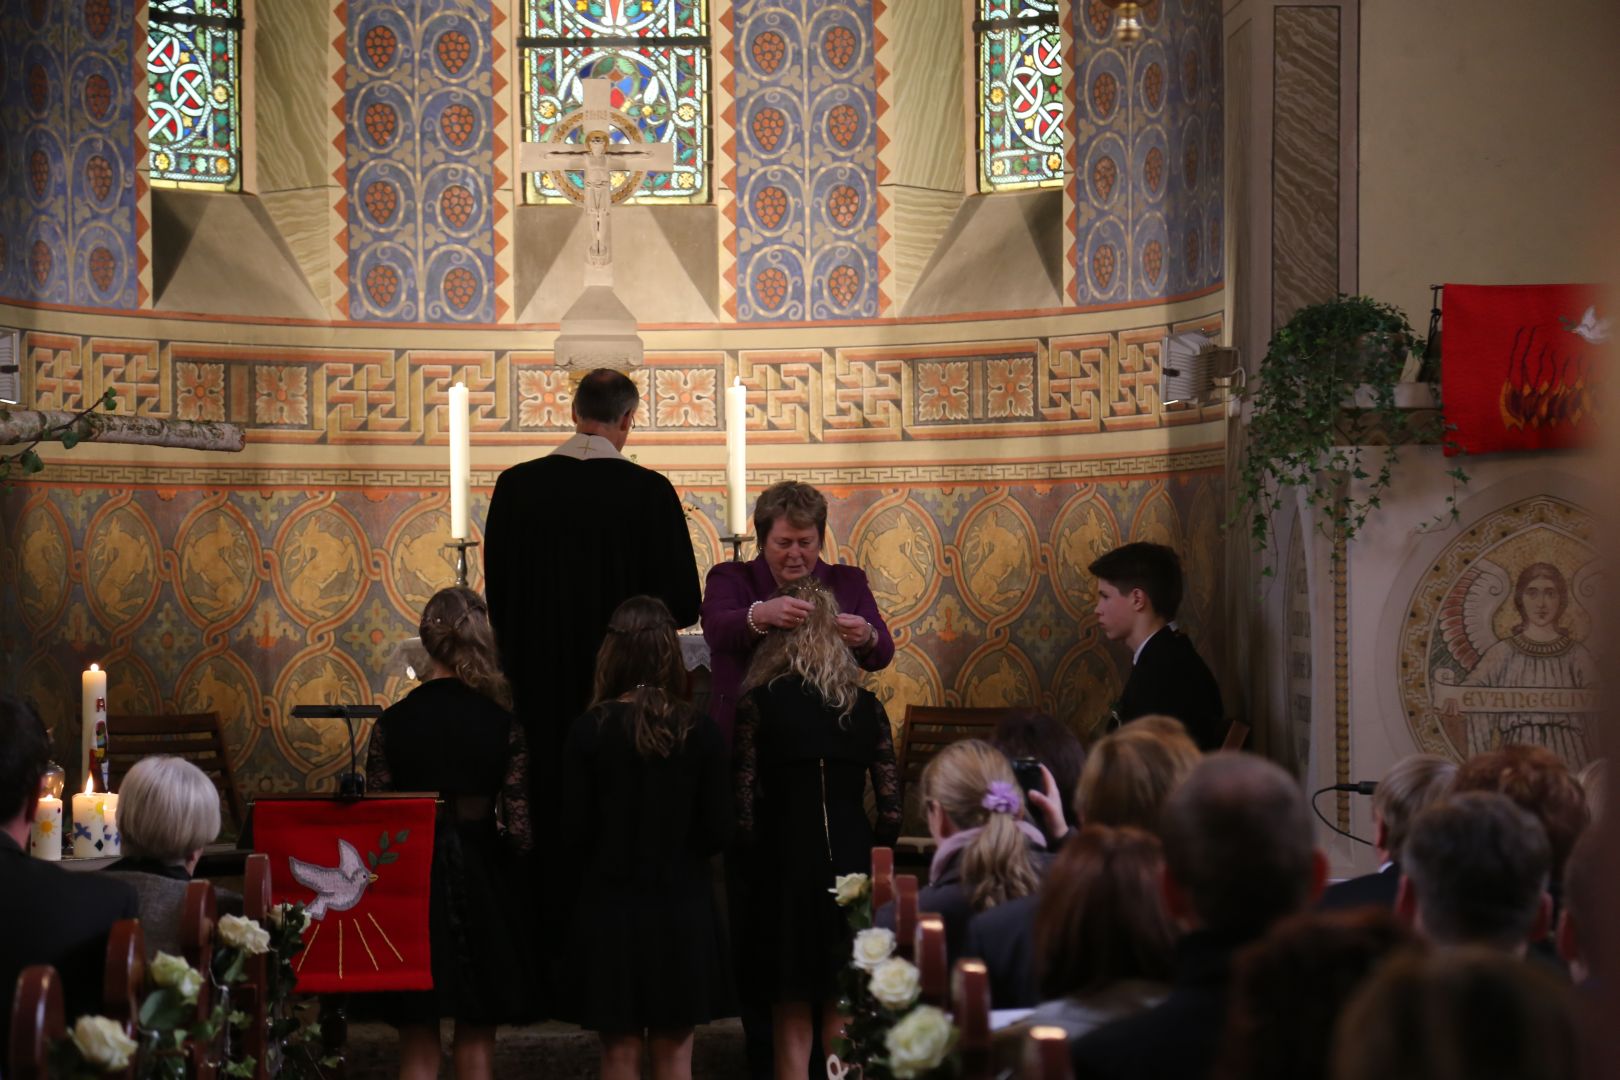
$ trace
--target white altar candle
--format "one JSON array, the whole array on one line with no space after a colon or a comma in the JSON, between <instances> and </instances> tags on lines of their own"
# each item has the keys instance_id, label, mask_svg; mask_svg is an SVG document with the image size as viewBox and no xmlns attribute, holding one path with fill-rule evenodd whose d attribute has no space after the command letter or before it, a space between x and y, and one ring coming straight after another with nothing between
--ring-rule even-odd
<instances>
[{"instance_id":1,"label":"white altar candle","mask_svg":"<svg viewBox=\"0 0 1620 1080\"><path fill-rule=\"evenodd\" d=\"M468 391L464 384L458 383L449 389L450 493L451 517L451 537L460 540L469 538L468 513L470 474L470 452Z\"/></svg>"},{"instance_id":2,"label":"white altar candle","mask_svg":"<svg viewBox=\"0 0 1620 1080\"><path fill-rule=\"evenodd\" d=\"M101 855L116 857L121 855L121 838L117 823L117 814L118 794L109 793L104 796L103 849Z\"/></svg>"},{"instance_id":3,"label":"white altar candle","mask_svg":"<svg viewBox=\"0 0 1620 1080\"><path fill-rule=\"evenodd\" d=\"M94 780L92 776L87 781L85 791L74 795L72 799L72 853L74 858L97 858L105 855L106 799L105 795L94 790Z\"/></svg>"},{"instance_id":4,"label":"white altar candle","mask_svg":"<svg viewBox=\"0 0 1620 1080\"><path fill-rule=\"evenodd\" d=\"M63 805L61 799L46 794L38 800L35 817L30 827L29 851L32 857L49 861L59 861L62 856Z\"/></svg>"},{"instance_id":5,"label":"white altar candle","mask_svg":"<svg viewBox=\"0 0 1620 1080\"><path fill-rule=\"evenodd\" d=\"M107 673L92 663L87 671L83 672L81 678L82 700L81 712L82 724L82 747L81 760L90 772L99 771L100 761L94 754L99 742L104 751L105 746L107 711Z\"/></svg>"},{"instance_id":6,"label":"white altar candle","mask_svg":"<svg viewBox=\"0 0 1620 1080\"><path fill-rule=\"evenodd\" d=\"M739 377L735 377L733 385L726 388L725 397L727 465L726 470L727 496L727 532L733 536L744 536L747 531L746 482L746 390Z\"/></svg>"}]
</instances>

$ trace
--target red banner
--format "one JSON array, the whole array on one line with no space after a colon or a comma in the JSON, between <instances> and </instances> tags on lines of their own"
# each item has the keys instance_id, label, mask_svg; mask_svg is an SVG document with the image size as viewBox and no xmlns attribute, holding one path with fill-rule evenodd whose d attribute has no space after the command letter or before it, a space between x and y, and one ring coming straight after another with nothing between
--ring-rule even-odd
<instances>
[{"instance_id":1,"label":"red banner","mask_svg":"<svg viewBox=\"0 0 1620 1080\"><path fill-rule=\"evenodd\" d=\"M1610 321L1596 285L1484 286L1446 284L1443 295L1442 387L1446 420L1455 426L1446 454L1549 449L1584 445L1596 431L1594 378L1600 349L1611 339Z\"/></svg>"},{"instance_id":2,"label":"red banner","mask_svg":"<svg viewBox=\"0 0 1620 1080\"><path fill-rule=\"evenodd\" d=\"M325 800L262 800L255 804L253 822L255 850L270 855L273 901L305 903L310 919L303 952L296 961L299 992L418 990L432 988L429 930L429 892L434 840L434 799L379 798L351 801Z\"/></svg>"}]
</instances>

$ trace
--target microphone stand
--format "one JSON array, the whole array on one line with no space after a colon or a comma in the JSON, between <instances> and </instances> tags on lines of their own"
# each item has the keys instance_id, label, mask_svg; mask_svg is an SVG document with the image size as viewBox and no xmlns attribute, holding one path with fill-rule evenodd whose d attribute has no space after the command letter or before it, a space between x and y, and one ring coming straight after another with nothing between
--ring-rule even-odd
<instances>
[{"instance_id":1,"label":"microphone stand","mask_svg":"<svg viewBox=\"0 0 1620 1080\"><path fill-rule=\"evenodd\" d=\"M324 704L294 706L290 712L293 717L303 719L344 719L347 728L350 752L350 770L338 776L339 798L362 798L365 793L365 780L359 769L354 724L355 719L379 718L384 710L378 705L363 705Z\"/></svg>"}]
</instances>

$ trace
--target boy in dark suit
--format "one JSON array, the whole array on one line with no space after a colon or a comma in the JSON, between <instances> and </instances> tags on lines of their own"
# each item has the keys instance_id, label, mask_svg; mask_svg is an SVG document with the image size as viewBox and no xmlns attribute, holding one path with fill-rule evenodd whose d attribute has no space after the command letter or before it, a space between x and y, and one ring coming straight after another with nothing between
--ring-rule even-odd
<instances>
[{"instance_id":1,"label":"boy in dark suit","mask_svg":"<svg viewBox=\"0 0 1620 1080\"><path fill-rule=\"evenodd\" d=\"M64 986L67 1020L99 1010L109 931L116 920L138 916L136 895L131 885L92 873L71 873L52 863L31 859L27 851L31 821L35 815L42 775L48 761L49 740L43 725L30 705L8 694L0 694L0 992L9 1004L20 972L28 966L47 963L56 967ZM0 1062L5 1062L10 1024L0 1024Z\"/></svg>"},{"instance_id":2,"label":"boy in dark suit","mask_svg":"<svg viewBox=\"0 0 1620 1080\"><path fill-rule=\"evenodd\" d=\"M1226 726L1218 683L1187 637L1172 625L1184 591L1180 559L1170 547L1139 541L1117 548L1096 559L1088 569L1098 582L1095 612L1102 632L1109 640L1121 641L1133 651L1133 668L1115 709L1113 727L1144 715L1161 714L1179 719L1202 750L1216 750L1222 743Z\"/></svg>"}]
</instances>

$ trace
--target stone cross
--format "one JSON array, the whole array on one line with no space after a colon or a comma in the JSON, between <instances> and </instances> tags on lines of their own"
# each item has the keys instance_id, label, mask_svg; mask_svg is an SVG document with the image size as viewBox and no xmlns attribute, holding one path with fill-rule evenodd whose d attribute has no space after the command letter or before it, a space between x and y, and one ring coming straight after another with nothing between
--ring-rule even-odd
<instances>
[{"instance_id":1,"label":"stone cross","mask_svg":"<svg viewBox=\"0 0 1620 1080\"><path fill-rule=\"evenodd\" d=\"M616 126L621 132L638 130L633 120L611 107L611 81L604 78L582 79L583 105L561 117L553 131L564 136L577 128L583 132L583 142L526 143L521 149L520 166L524 172L550 171L554 172L583 171L585 178L582 195L569 184L558 181L556 186L569 198L584 205L590 229L590 240L586 260L585 284L612 284L612 258L609 216L614 201L613 172L671 171L674 166L673 146L668 143L612 143L610 134ZM620 199L632 192L620 192Z\"/></svg>"}]
</instances>

